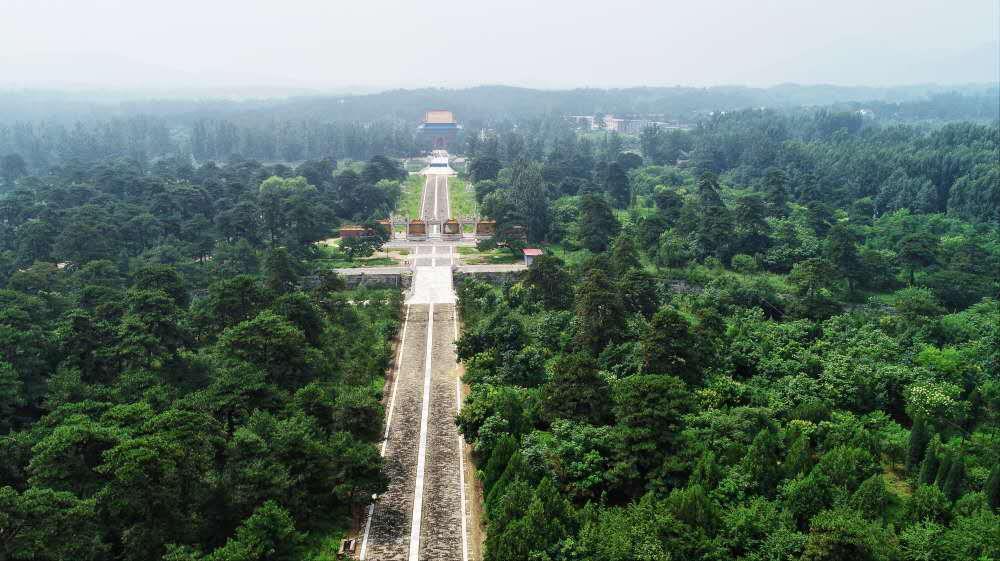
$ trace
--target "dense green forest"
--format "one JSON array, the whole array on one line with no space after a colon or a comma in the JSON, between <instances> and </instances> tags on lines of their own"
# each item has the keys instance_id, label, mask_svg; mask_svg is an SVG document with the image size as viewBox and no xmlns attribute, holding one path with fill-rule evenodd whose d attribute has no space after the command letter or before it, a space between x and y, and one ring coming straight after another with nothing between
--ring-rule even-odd
<instances>
[{"instance_id":1,"label":"dense green forest","mask_svg":"<svg viewBox=\"0 0 1000 561\"><path fill-rule=\"evenodd\" d=\"M0 559L63 560L299 560L331 549L373 495L386 488L378 447L383 431L382 387L401 306L397 290L346 290L342 282L323 267L315 241L327 237L339 220L379 216L395 205L403 172L397 161L375 157L358 170L336 171L335 161L309 161L295 169L246 162L220 167L166 159L147 169L130 159L64 165L45 175L21 177L0 202Z\"/></svg>"},{"instance_id":2,"label":"dense green forest","mask_svg":"<svg viewBox=\"0 0 1000 561\"><path fill-rule=\"evenodd\" d=\"M828 111L794 115L752 110L712 117L690 132L648 130L630 145L613 136L524 130L470 142L471 172L483 210L499 222L498 242L514 249L524 243L516 226L526 226L528 242L547 247L519 282L503 287L468 281L458 288L465 329L457 347L472 389L457 422L474 449L485 496L486 560L945 560L1000 559L1000 148L997 125L955 123L936 129L872 125L856 114Z\"/></svg>"},{"instance_id":3,"label":"dense green forest","mask_svg":"<svg viewBox=\"0 0 1000 561\"><path fill-rule=\"evenodd\" d=\"M471 391L457 423L473 449L485 495L486 560L917 560L1000 559L1000 136L992 93L868 93L786 89L637 90L557 92L479 88L279 102L144 102L81 118L79 108L0 125L0 560L309 560L357 518L373 493L381 493L382 384L399 318L399 292L348 290L332 272L319 244L341 223L380 219L396 207L405 172L394 157L417 153L412 124L430 104L469 112L462 148L481 211L498 221L500 235L482 246L546 248L519 282L504 287L473 282L458 287L464 331L457 347ZM638 136L575 130L564 114L633 111L691 118L691 130L649 128Z\"/></svg>"}]
</instances>

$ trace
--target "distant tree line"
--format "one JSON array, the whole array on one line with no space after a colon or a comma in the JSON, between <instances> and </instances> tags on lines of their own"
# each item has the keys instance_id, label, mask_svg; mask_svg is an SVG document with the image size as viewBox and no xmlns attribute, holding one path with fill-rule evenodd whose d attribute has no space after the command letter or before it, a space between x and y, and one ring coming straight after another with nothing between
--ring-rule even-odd
<instances>
[{"instance_id":1,"label":"distant tree line","mask_svg":"<svg viewBox=\"0 0 1000 561\"><path fill-rule=\"evenodd\" d=\"M960 120L984 123L1000 119L999 89L985 87L964 89L904 88L889 90L818 87L777 87L763 90L748 88L635 88L631 89L544 91L492 86L457 90L400 90L360 96L312 97L240 102L218 100L201 102L170 100L99 104L58 95L28 97L24 94L0 94L0 157L19 156L33 174L72 161L87 163L110 158L129 158L143 163L167 157L193 157L197 162L248 159L291 162L323 158L366 160L376 155L403 156L416 155L424 148L415 140L415 127L429 107L451 108L465 127L462 138L473 138L482 130L497 132L566 128L560 122L566 115L587 114L641 115L718 126L720 113L732 114L750 107L768 107L790 118L769 134L772 141L787 133L798 139L800 131L793 121L815 124L818 134L826 129L853 132L865 122L884 124L915 121L937 124ZM645 153L654 161L678 159L689 143L681 133L670 133L667 145ZM827 121L810 119L815 106L826 106ZM897 100L863 102L867 99Z\"/></svg>"},{"instance_id":2,"label":"distant tree line","mask_svg":"<svg viewBox=\"0 0 1000 561\"><path fill-rule=\"evenodd\" d=\"M70 127L50 122L20 122L0 127L0 191L13 184L13 180L31 173L45 172L56 166L91 163L118 158L129 159L145 167L150 163L166 158L190 158L199 163L210 161L227 162L245 160L299 162L311 159L343 159L366 160L378 155L398 157L418 154L419 149L414 136L415 124L390 121L321 123L282 121L244 124L221 119L197 120L189 126L172 124L162 118L135 117L76 124Z\"/></svg>"}]
</instances>

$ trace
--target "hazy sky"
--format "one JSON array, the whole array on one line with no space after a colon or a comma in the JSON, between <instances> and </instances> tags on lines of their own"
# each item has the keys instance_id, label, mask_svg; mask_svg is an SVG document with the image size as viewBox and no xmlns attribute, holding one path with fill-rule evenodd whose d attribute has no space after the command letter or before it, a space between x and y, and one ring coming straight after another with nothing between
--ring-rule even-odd
<instances>
[{"instance_id":1,"label":"hazy sky","mask_svg":"<svg viewBox=\"0 0 1000 561\"><path fill-rule=\"evenodd\" d=\"M540 87L810 83L853 85L891 85L921 83L991 82L999 78L1000 0L426 0L0 0L0 87L60 86L130 88L267 86L277 88L405 87L504 84Z\"/></svg>"}]
</instances>

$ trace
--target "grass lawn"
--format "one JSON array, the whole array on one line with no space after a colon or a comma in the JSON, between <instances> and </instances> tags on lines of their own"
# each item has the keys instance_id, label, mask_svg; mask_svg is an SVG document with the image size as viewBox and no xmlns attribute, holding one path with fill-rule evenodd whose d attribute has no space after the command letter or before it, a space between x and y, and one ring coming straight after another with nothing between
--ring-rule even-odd
<instances>
[{"instance_id":1,"label":"grass lawn","mask_svg":"<svg viewBox=\"0 0 1000 561\"><path fill-rule=\"evenodd\" d=\"M396 266L400 264L392 258L378 257L373 257L367 258L361 258L350 261L345 258L341 259L324 259L316 260L316 270L322 270L377 267Z\"/></svg>"},{"instance_id":2,"label":"grass lawn","mask_svg":"<svg viewBox=\"0 0 1000 561\"><path fill-rule=\"evenodd\" d=\"M469 216L476 214L478 211L472 185L464 180L456 176L448 178L451 213L452 217Z\"/></svg>"},{"instance_id":3,"label":"grass lawn","mask_svg":"<svg viewBox=\"0 0 1000 561\"><path fill-rule=\"evenodd\" d=\"M477 248L468 246L460 246L456 249L462 257L463 264L509 264L522 262L523 258L518 255L514 255L508 250L499 248L487 251L479 251Z\"/></svg>"},{"instance_id":4,"label":"grass lawn","mask_svg":"<svg viewBox=\"0 0 1000 561\"><path fill-rule=\"evenodd\" d=\"M425 181L425 176L419 175L410 175L402 185L402 191L400 199L397 206L397 212L412 219L419 218L420 216L421 198Z\"/></svg>"},{"instance_id":5,"label":"grass lawn","mask_svg":"<svg viewBox=\"0 0 1000 561\"><path fill-rule=\"evenodd\" d=\"M422 170L427 164L426 158L420 157L422 158L408 158L404 160L404 169L409 172L416 172Z\"/></svg>"},{"instance_id":6,"label":"grass lawn","mask_svg":"<svg viewBox=\"0 0 1000 561\"><path fill-rule=\"evenodd\" d=\"M323 259L317 260L317 267L321 269L359 268L368 267L398 266L399 264L395 259L377 256L377 255L367 258L359 258L351 261L344 257L329 259Z\"/></svg>"},{"instance_id":7,"label":"grass lawn","mask_svg":"<svg viewBox=\"0 0 1000 561\"><path fill-rule=\"evenodd\" d=\"M332 242L315 244L316 246L323 255L323 257L316 260L317 269L325 270L341 268L375 267L386 266L395 266L399 264L395 259L385 257L385 251L379 251L367 258L359 258L352 261L339 249L339 240L332 240Z\"/></svg>"}]
</instances>

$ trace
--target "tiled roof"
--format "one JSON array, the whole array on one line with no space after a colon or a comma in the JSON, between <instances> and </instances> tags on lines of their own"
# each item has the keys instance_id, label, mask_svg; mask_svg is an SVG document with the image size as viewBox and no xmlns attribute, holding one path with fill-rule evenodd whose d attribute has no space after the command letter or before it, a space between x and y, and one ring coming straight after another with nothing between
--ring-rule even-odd
<instances>
[{"instance_id":1,"label":"tiled roof","mask_svg":"<svg viewBox=\"0 0 1000 561\"><path fill-rule=\"evenodd\" d=\"M451 124L456 123L452 112L444 110L432 110L425 113L424 123L429 124Z\"/></svg>"}]
</instances>

